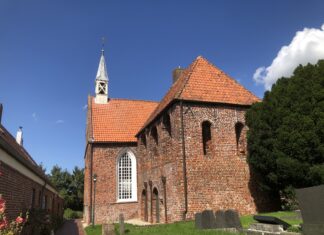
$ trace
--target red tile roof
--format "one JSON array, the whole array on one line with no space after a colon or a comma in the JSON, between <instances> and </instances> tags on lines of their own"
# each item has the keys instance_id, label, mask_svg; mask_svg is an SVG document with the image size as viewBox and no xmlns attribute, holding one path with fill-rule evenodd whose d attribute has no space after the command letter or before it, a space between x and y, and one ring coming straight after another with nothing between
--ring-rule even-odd
<instances>
[{"instance_id":1,"label":"red tile roof","mask_svg":"<svg viewBox=\"0 0 324 235\"><path fill-rule=\"evenodd\" d=\"M135 135L140 129L149 116L152 112L157 106L158 102L148 101L135 100L119 99L110 99L107 104L96 104L92 98L91 110L92 114L92 127L93 137L95 142L137 142Z\"/></svg>"},{"instance_id":2,"label":"red tile roof","mask_svg":"<svg viewBox=\"0 0 324 235\"><path fill-rule=\"evenodd\" d=\"M184 71L179 78L171 87L167 93L154 111L150 116L143 126L142 130L155 119L173 100L183 100L205 102L209 102L239 105L250 105L261 100L246 89L235 80L230 77L218 68L206 60L205 58L198 56L194 62L186 69Z\"/></svg>"}]
</instances>

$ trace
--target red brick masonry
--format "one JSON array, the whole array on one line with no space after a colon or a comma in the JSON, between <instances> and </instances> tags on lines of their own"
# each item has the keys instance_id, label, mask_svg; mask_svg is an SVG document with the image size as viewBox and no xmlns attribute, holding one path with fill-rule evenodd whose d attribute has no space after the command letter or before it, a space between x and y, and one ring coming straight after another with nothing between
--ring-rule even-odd
<instances>
[{"instance_id":1,"label":"red brick masonry","mask_svg":"<svg viewBox=\"0 0 324 235\"><path fill-rule=\"evenodd\" d=\"M118 108L108 109L103 112L95 112L91 101L88 106L87 137L87 145L85 155L85 207L84 216L87 223L91 221L92 206L95 201L95 222L100 223L116 221L119 214L123 213L126 219L137 217L153 223L162 222L171 222L193 218L194 214L205 209L236 209L241 214L250 214L259 211L269 210L276 206L268 195L258 189L257 182L260 178L253 174L247 162L247 149L245 117L246 110L259 99L230 77L202 57L198 57L179 77L156 108L150 115L146 112L147 119L138 123L137 142L125 142L117 141L120 135L116 135L116 142L112 141L112 134L117 130L104 128L110 125L102 125L102 131L97 124L94 136L92 120L98 120L111 122L110 118L104 119L111 112L119 112ZM130 151L135 155L137 164L137 201L129 203L117 203L116 167L118 158L123 151ZM94 195L92 177L95 173L98 177L95 200ZM128 123L125 119L121 118L117 126L127 128ZM102 141L102 135L111 138L108 142ZM109 106L103 103L101 109ZM128 120L133 115L128 115ZM101 136L97 141L96 136Z\"/></svg>"},{"instance_id":2,"label":"red brick masonry","mask_svg":"<svg viewBox=\"0 0 324 235\"><path fill-rule=\"evenodd\" d=\"M2 198L6 201L6 214L10 220L16 218L20 213L32 208L41 208L42 201L42 197L46 198L46 204L45 202L46 209L50 211L59 215L63 215L63 200L55 193L45 188L44 185L41 185L35 182L11 167L0 161L0 172L2 173L0 177L0 194L2 194ZM33 196L33 189L34 191L34 199Z\"/></svg>"}]
</instances>

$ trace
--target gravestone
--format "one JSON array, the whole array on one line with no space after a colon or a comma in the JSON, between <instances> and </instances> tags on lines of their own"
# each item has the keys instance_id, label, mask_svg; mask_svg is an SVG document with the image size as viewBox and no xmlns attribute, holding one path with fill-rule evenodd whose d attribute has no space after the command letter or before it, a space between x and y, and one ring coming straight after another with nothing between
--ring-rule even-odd
<instances>
[{"instance_id":1,"label":"gravestone","mask_svg":"<svg viewBox=\"0 0 324 235\"><path fill-rule=\"evenodd\" d=\"M283 232L284 230L282 225L274 224L256 223L251 223L248 230L250 232L258 232L260 234L265 233L270 233L275 234L275 233L279 234ZM249 232L248 234L250 234Z\"/></svg>"},{"instance_id":2,"label":"gravestone","mask_svg":"<svg viewBox=\"0 0 324 235\"><path fill-rule=\"evenodd\" d=\"M260 223L266 224L281 225L285 231L286 230L291 226L291 225L280 219L272 216L264 216L256 215L252 218Z\"/></svg>"},{"instance_id":3,"label":"gravestone","mask_svg":"<svg viewBox=\"0 0 324 235\"><path fill-rule=\"evenodd\" d=\"M238 230L240 230L242 229L242 225L240 221L238 212L235 210L230 209L225 211L225 220L227 228L234 228Z\"/></svg>"},{"instance_id":4,"label":"gravestone","mask_svg":"<svg viewBox=\"0 0 324 235\"><path fill-rule=\"evenodd\" d=\"M114 226L113 224L103 224L102 227L102 235L115 235Z\"/></svg>"},{"instance_id":5,"label":"gravestone","mask_svg":"<svg viewBox=\"0 0 324 235\"><path fill-rule=\"evenodd\" d=\"M198 229L233 229L237 231L242 229L242 226L240 221L238 212L236 210L228 209L230 210L222 211L224 210L219 210L215 213L211 210L205 210L201 213L196 213L195 216L195 227Z\"/></svg>"},{"instance_id":6,"label":"gravestone","mask_svg":"<svg viewBox=\"0 0 324 235\"><path fill-rule=\"evenodd\" d=\"M212 229L216 228L215 225L215 216L213 211L211 210L204 210L202 213L201 219L202 221L202 229Z\"/></svg>"},{"instance_id":7,"label":"gravestone","mask_svg":"<svg viewBox=\"0 0 324 235\"><path fill-rule=\"evenodd\" d=\"M198 229L203 229L202 226L202 213L196 213L195 216L195 228Z\"/></svg>"},{"instance_id":8,"label":"gravestone","mask_svg":"<svg viewBox=\"0 0 324 235\"><path fill-rule=\"evenodd\" d=\"M321 186L317 186L306 188L296 190L298 202L300 207L303 220L302 230L305 235L313 235L324 234L324 222L323 224L324 218L324 185L319 185Z\"/></svg>"},{"instance_id":9,"label":"gravestone","mask_svg":"<svg viewBox=\"0 0 324 235\"><path fill-rule=\"evenodd\" d=\"M225 211L221 210L217 210L219 211L216 211L215 216L215 227L218 228L227 228L227 225L225 219Z\"/></svg>"},{"instance_id":10,"label":"gravestone","mask_svg":"<svg viewBox=\"0 0 324 235\"><path fill-rule=\"evenodd\" d=\"M125 231L124 218L123 214L120 214L119 217L119 225L120 235L124 235L125 233Z\"/></svg>"}]
</instances>

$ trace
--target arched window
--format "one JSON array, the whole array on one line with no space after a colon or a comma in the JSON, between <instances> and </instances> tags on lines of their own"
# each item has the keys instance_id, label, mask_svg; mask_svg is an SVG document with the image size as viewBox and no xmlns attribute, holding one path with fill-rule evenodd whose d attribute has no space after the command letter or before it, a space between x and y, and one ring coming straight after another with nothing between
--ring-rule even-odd
<instances>
[{"instance_id":1,"label":"arched window","mask_svg":"<svg viewBox=\"0 0 324 235\"><path fill-rule=\"evenodd\" d=\"M144 131L141 135L141 140L142 144L146 147L147 146L146 139L146 135Z\"/></svg>"},{"instance_id":2,"label":"arched window","mask_svg":"<svg viewBox=\"0 0 324 235\"><path fill-rule=\"evenodd\" d=\"M157 129L154 125L154 127L152 127L151 131L151 135L153 138L156 144L158 144L158 136Z\"/></svg>"},{"instance_id":3,"label":"arched window","mask_svg":"<svg viewBox=\"0 0 324 235\"><path fill-rule=\"evenodd\" d=\"M163 121L164 129L167 130L168 133L171 137L171 124L170 117L167 113L165 116L164 114Z\"/></svg>"},{"instance_id":4,"label":"arched window","mask_svg":"<svg viewBox=\"0 0 324 235\"><path fill-rule=\"evenodd\" d=\"M237 153L240 154L245 154L245 139L243 135L243 130L244 126L243 123L239 122L238 121L235 125L236 141L237 149Z\"/></svg>"},{"instance_id":5,"label":"arched window","mask_svg":"<svg viewBox=\"0 0 324 235\"><path fill-rule=\"evenodd\" d=\"M117 175L118 183L117 181L118 189L118 197L117 201L119 202L132 201L136 201L137 199L137 181L136 176L137 178L136 165L136 159L134 155L130 152L129 151L124 153L118 158L117 169Z\"/></svg>"},{"instance_id":6,"label":"arched window","mask_svg":"<svg viewBox=\"0 0 324 235\"><path fill-rule=\"evenodd\" d=\"M203 149L204 155L205 155L211 151L212 140L211 131L211 123L208 121L204 121L202 124L202 133Z\"/></svg>"}]
</instances>

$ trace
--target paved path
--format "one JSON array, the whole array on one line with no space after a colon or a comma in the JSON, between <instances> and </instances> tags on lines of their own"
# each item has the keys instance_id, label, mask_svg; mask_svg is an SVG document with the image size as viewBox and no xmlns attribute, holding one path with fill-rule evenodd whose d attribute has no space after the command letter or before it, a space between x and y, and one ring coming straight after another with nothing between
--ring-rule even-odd
<instances>
[{"instance_id":1,"label":"paved path","mask_svg":"<svg viewBox=\"0 0 324 235\"><path fill-rule=\"evenodd\" d=\"M125 223L134 225L139 226L152 226L152 224L148 222L140 220L141 219L129 219L131 220L126 220Z\"/></svg>"},{"instance_id":2,"label":"paved path","mask_svg":"<svg viewBox=\"0 0 324 235\"><path fill-rule=\"evenodd\" d=\"M64 223L60 229L59 228L55 234L56 235L85 235L85 234L82 227L81 220L69 220L65 222Z\"/></svg>"}]
</instances>

